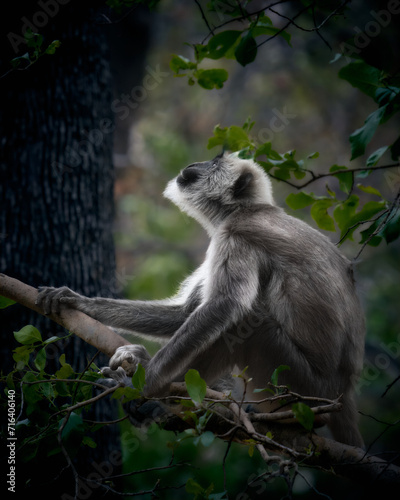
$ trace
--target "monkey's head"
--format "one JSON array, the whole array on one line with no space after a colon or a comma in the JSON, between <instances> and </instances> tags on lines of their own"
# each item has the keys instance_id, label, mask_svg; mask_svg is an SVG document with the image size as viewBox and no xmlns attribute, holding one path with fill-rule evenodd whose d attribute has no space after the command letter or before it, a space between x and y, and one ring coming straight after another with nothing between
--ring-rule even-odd
<instances>
[{"instance_id":1,"label":"monkey's head","mask_svg":"<svg viewBox=\"0 0 400 500\"><path fill-rule=\"evenodd\" d=\"M252 160L241 159L235 155L224 154L218 156L212 160L189 165L175 178L169 182L163 195L176 204L180 209L196 219L209 231L231 213L239 207L260 204L274 204L270 179L262 168Z\"/></svg>"}]
</instances>

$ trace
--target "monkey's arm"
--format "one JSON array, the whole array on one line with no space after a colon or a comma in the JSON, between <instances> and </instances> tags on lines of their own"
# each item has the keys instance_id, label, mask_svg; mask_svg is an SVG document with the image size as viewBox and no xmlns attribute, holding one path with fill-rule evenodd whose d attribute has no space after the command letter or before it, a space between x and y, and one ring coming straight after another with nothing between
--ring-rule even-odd
<instances>
[{"instance_id":1,"label":"monkey's arm","mask_svg":"<svg viewBox=\"0 0 400 500\"><path fill-rule=\"evenodd\" d=\"M164 347L162 347L148 363L146 369L146 393L151 394L157 394L171 382L179 378L193 365L195 360L201 353L212 345L229 328L238 323L252 308L258 294L258 288L259 278L258 274L259 262L254 252L247 248L242 248L230 238L228 242L223 242L216 246L218 250L213 257L211 252L210 267L213 271L208 277L205 283L204 290L205 297L203 303L196 308ZM212 360L212 362L229 364L229 359ZM123 349L118 350L123 354ZM120 356L121 362L124 356Z\"/></svg>"},{"instance_id":2,"label":"monkey's arm","mask_svg":"<svg viewBox=\"0 0 400 500\"><path fill-rule=\"evenodd\" d=\"M61 307L66 306L76 309L109 326L122 329L150 335L172 335L184 322L199 302L198 290L195 286L185 300L179 298L175 301L171 299L156 301L134 301L103 298L90 298L80 295L66 287L57 288L47 287L40 287L37 302L43 309L46 314L59 313Z\"/></svg>"}]
</instances>

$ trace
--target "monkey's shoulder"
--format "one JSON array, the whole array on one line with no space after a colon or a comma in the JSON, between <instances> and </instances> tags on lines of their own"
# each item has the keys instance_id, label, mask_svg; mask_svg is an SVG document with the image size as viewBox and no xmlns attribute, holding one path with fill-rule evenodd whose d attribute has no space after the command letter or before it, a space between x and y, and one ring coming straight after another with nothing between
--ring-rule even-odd
<instances>
[{"instance_id":1,"label":"monkey's shoulder","mask_svg":"<svg viewBox=\"0 0 400 500\"><path fill-rule=\"evenodd\" d=\"M226 238L233 238L238 246L248 247L254 246L270 254L276 254L283 258L286 254L289 258L294 252L297 256L307 256L311 258L322 254L329 258L345 259L330 240L323 234L305 222L286 213L281 207L264 204L244 208L229 217L221 229L221 237Z\"/></svg>"},{"instance_id":2,"label":"monkey's shoulder","mask_svg":"<svg viewBox=\"0 0 400 500\"><path fill-rule=\"evenodd\" d=\"M248 241L255 240L255 241L272 239L285 240L293 240L305 235L309 237L323 237L323 235L304 222L286 213L282 208L273 205L263 204L241 208L228 217L221 229L224 235L235 237L239 239L243 238Z\"/></svg>"}]
</instances>

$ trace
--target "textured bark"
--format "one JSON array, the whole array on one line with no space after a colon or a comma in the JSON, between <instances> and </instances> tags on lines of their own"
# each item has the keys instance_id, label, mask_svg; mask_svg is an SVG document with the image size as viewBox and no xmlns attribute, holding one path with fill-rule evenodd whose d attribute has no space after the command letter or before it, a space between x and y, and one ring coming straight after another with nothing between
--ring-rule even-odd
<instances>
[{"instance_id":1,"label":"textured bark","mask_svg":"<svg viewBox=\"0 0 400 500\"><path fill-rule=\"evenodd\" d=\"M45 45L54 39L60 39L62 44L54 56L44 56L28 70L11 73L2 80L2 95L8 107L2 109L0 117L0 133L3 143L2 147L0 197L0 232L2 237L0 251L0 268L2 272L35 286L42 285L57 286L66 285L86 295L100 295L111 296L115 270L115 261L112 235L113 201L112 139L111 82L107 56L107 45L100 26L90 17L90 11L81 7L79 11L66 4L45 28L46 36ZM10 308L3 315L2 332L8 340L10 330L19 328L28 322L33 323L45 332L54 333L53 325L27 311ZM67 358L72 355L76 369L84 368L87 357L93 354L92 349L80 342L75 342L66 347ZM22 7L17 19L29 15Z\"/></svg>"},{"instance_id":2,"label":"textured bark","mask_svg":"<svg viewBox=\"0 0 400 500\"><path fill-rule=\"evenodd\" d=\"M85 3L72 1L59 7L57 14L47 16L48 21L37 29L44 37L44 47L57 38L62 44L54 55L45 55L26 71L13 71L0 80L3 103L0 115L1 158L0 167L0 271L31 285L67 286L85 295L113 296L115 262L112 230L113 210L113 177L112 154L113 118L111 108L112 88L108 57L108 46L103 25L97 22L94 11ZM11 350L16 344L11 333L27 324L35 324L45 337L66 332L57 324L21 306L16 305L1 311L1 347L2 369L5 373L12 365ZM35 2L21 1L11 5L2 20L1 57L1 76L7 72L12 58L23 54L28 48L22 43L14 51L7 35L12 32L21 37L25 18L31 23L43 19L34 14L44 9ZM77 371L81 371L97 350L75 337L48 355L56 361L62 351ZM90 455L80 451L81 465L89 465L83 474L90 472L90 460L106 461L111 449L119 449L114 437L107 430L103 435L95 434L99 445ZM40 465L36 479L46 482L57 477L65 463L60 464L56 458ZM101 404L94 407L94 418L106 420L114 418L113 405ZM59 476L55 496L68 491ZM95 361L100 366L107 364L109 358L102 356ZM63 474L67 485L72 482L70 471ZM21 489L24 481L22 464L19 471Z\"/></svg>"},{"instance_id":3,"label":"textured bark","mask_svg":"<svg viewBox=\"0 0 400 500\"><path fill-rule=\"evenodd\" d=\"M64 307L59 314L53 314L47 315L51 320L62 326L72 333L74 333L85 342L89 344L108 356L112 356L118 347L129 344L131 344L106 326L92 318L81 312L67 307ZM43 315L45 314L42 308L36 304L38 290L17 280L0 273L0 295L13 300Z\"/></svg>"}]
</instances>

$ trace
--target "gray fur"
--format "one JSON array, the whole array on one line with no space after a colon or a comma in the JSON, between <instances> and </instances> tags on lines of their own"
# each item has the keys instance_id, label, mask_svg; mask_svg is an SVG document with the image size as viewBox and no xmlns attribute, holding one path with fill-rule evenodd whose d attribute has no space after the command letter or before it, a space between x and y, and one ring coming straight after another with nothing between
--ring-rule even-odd
<instances>
[{"instance_id":1,"label":"gray fur","mask_svg":"<svg viewBox=\"0 0 400 500\"><path fill-rule=\"evenodd\" d=\"M252 161L224 155L211 161L191 165L167 185L165 195L204 226L211 238L205 261L183 284L176 297L162 301L133 301L83 297L64 287L60 289L42 288L38 299L48 313L57 311L61 303L77 309L110 326L168 340L152 359L143 347L131 346L119 348L109 363L113 371L127 358L134 368L139 361L146 367L146 389L148 394L160 394L173 380L181 380L189 368L196 368L209 385L213 386L228 373L248 366L247 375L252 378L251 387L261 388L267 385L274 370L280 365L290 365L290 371L281 372L280 382L305 395L332 398L343 395L344 410L330 416L328 424L337 440L354 445L363 445L357 426L357 413L354 400L353 387L362 365L364 340L364 317L356 294L351 264L326 237L303 222L288 215L274 204L270 180L261 167ZM257 397L249 392L250 399Z\"/></svg>"}]
</instances>

